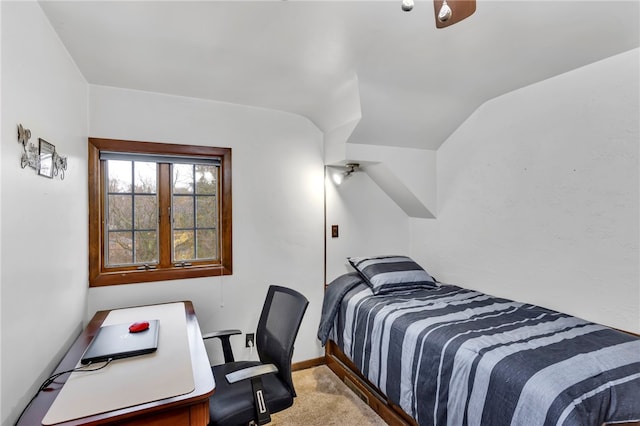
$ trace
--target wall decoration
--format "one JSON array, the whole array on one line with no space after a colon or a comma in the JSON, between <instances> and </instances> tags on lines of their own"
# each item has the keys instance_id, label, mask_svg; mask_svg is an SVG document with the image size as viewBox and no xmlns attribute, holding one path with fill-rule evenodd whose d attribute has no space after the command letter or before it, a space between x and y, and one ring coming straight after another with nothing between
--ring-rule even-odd
<instances>
[{"instance_id":1,"label":"wall decoration","mask_svg":"<svg viewBox=\"0 0 640 426\"><path fill-rule=\"evenodd\" d=\"M54 150L54 158L53 162L54 170L54 176L58 176L59 172L60 174L60 179L64 181L65 170L66 172L67 166L67 157L63 157L58 155Z\"/></svg>"},{"instance_id":2,"label":"wall decoration","mask_svg":"<svg viewBox=\"0 0 640 426\"><path fill-rule=\"evenodd\" d=\"M55 146L51 144L43 139L39 138L39 166L37 170L38 174L42 176L53 178L54 170L54 161Z\"/></svg>"},{"instance_id":3,"label":"wall decoration","mask_svg":"<svg viewBox=\"0 0 640 426\"><path fill-rule=\"evenodd\" d=\"M20 123L18 129L18 142L22 144L24 151L21 158L21 167L24 168L28 165L32 168L37 169L37 160L38 148L32 144L28 142L31 137L31 132L29 129L25 129Z\"/></svg>"},{"instance_id":4,"label":"wall decoration","mask_svg":"<svg viewBox=\"0 0 640 426\"><path fill-rule=\"evenodd\" d=\"M26 145L31 136L31 132L29 129L25 129L22 125L23 124L19 124L18 129L18 141L23 145L23 149Z\"/></svg>"},{"instance_id":5,"label":"wall decoration","mask_svg":"<svg viewBox=\"0 0 640 426\"><path fill-rule=\"evenodd\" d=\"M64 180L65 174L67 167L67 157L60 156L57 152L54 145L39 137L39 146L29 142L31 135L31 131L23 127L21 123L18 126L18 142L22 144L24 152L21 157L21 168L29 167L35 169L39 175L51 178L53 178L59 175L61 180Z\"/></svg>"}]
</instances>

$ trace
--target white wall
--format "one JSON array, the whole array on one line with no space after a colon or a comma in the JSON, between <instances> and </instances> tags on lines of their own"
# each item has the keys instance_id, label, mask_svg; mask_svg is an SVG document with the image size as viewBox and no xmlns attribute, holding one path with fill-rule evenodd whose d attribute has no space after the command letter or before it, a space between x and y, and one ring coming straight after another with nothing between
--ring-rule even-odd
<instances>
[{"instance_id":1,"label":"white wall","mask_svg":"<svg viewBox=\"0 0 640 426\"><path fill-rule=\"evenodd\" d=\"M323 160L321 132L305 118L286 113L209 101L97 86L90 86L90 136L130 140L232 147L233 235L233 276L228 276L94 288L89 291L89 316L98 310L164 301L193 300L202 331L239 327L243 332L254 332L267 289L270 284L279 284L297 289L311 300L297 339L293 362L320 357L323 353L316 338L323 292ZM244 347L244 338L234 338L236 358L247 359L250 353ZM208 345L211 362L219 362L222 358L219 342L215 341Z\"/></svg>"},{"instance_id":2,"label":"white wall","mask_svg":"<svg viewBox=\"0 0 640 426\"><path fill-rule=\"evenodd\" d=\"M1 226L1 257L2 367L2 391L1 410L2 424L12 424L42 381L48 376L79 332L86 316L87 286L87 219L87 172L86 155L88 86L57 37L37 2L1 2L2 28L2 96L1 193L2 203ZM55 145L60 154L68 157L68 169L63 181L40 176L31 168L20 169L22 147L17 141L17 126L20 122L32 131L31 143L37 144L40 137Z\"/></svg>"},{"instance_id":3,"label":"white wall","mask_svg":"<svg viewBox=\"0 0 640 426\"><path fill-rule=\"evenodd\" d=\"M637 49L502 96L484 104L437 151L438 183L438 221L411 220L411 251L416 259L441 280L526 302L538 304L626 330L640 332L639 216L639 53Z\"/></svg>"},{"instance_id":4,"label":"white wall","mask_svg":"<svg viewBox=\"0 0 640 426\"><path fill-rule=\"evenodd\" d=\"M392 254L409 254L409 219L403 210L367 176L366 172L358 172L353 174L339 186L335 185L329 176L326 181L327 229L327 265L326 278L328 284L338 276L352 270L348 265L345 257ZM339 238L331 238L331 225L339 225ZM328 167L328 175L333 170Z\"/></svg>"}]
</instances>

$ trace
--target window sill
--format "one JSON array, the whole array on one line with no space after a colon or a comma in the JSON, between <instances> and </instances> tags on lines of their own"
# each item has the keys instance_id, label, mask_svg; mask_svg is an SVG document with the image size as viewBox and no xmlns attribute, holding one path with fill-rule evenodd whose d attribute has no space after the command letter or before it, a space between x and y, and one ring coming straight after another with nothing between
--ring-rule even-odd
<instances>
[{"instance_id":1,"label":"window sill","mask_svg":"<svg viewBox=\"0 0 640 426\"><path fill-rule=\"evenodd\" d=\"M227 275L233 274L231 268L220 265L215 265L211 266L195 266L163 269L107 272L101 272L89 277L89 286L94 287L151 282L192 278Z\"/></svg>"}]
</instances>

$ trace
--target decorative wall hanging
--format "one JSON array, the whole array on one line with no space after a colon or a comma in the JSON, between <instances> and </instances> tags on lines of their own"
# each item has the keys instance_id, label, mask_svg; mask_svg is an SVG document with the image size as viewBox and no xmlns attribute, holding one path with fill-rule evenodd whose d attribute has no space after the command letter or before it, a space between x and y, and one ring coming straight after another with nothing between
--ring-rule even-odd
<instances>
[{"instance_id":1,"label":"decorative wall hanging","mask_svg":"<svg viewBox=\"0 0 640 426\"><path fill-rule=\"evenodd\" d=\"M18 124L18 142L22 144L24 151L21 158L21 167L24 168L28 166L36 170L39 175L51 178L55 177L59 175L63 181L67 167L67 157L62 157L57 153L54 145L39 137L39 146L29 142L31 135L31 131L24 128L22 124Z\"/></svg>"}]
</instances>

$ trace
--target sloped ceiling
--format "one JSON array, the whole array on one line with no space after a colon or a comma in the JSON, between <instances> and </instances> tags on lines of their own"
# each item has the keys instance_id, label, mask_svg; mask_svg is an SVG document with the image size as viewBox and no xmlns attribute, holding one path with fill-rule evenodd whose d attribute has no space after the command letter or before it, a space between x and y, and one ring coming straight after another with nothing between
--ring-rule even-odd
<instances>
[{"instance_id":1,"label":"sloped ceiling","mask_svg":"<svg viewBox=\"0 0 640 426\"><path fill-rule=\"evenodd\" d=\"M435 29L432 1L417 1L413 12L403 12L399 1L243 1L227 1L40 1L42 8L89 83L228 102L280 110L305 116L326 132L343 124L332 109L337 91L353 80L357 81L361 118L348 142L353 143L435 149L481 104L496 96L639 46L639 1L509 1L479 0L475 15L447 29Z\"/></svg>"}]
</instances>

